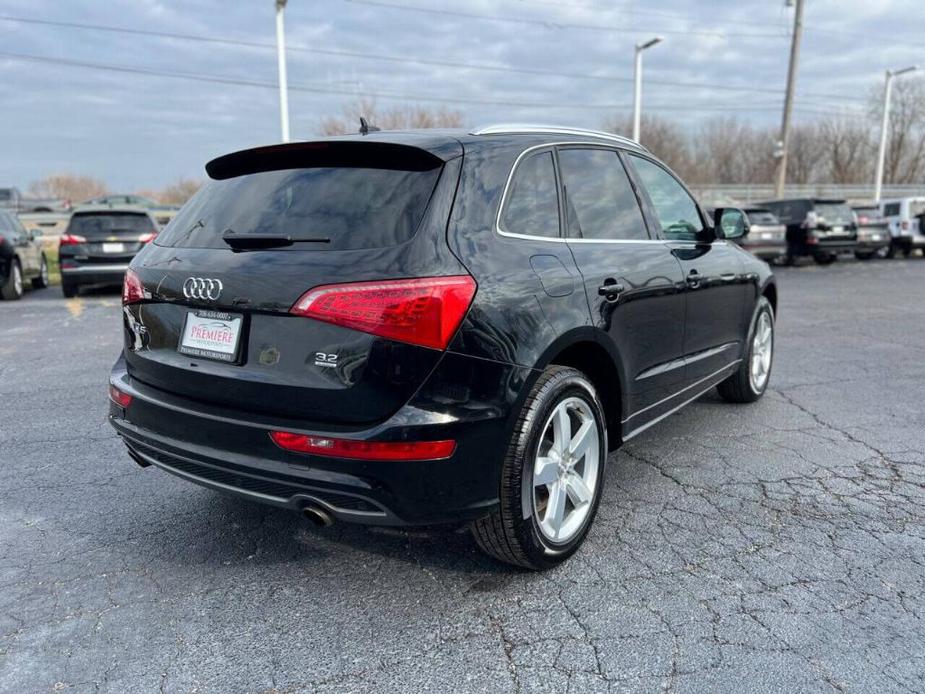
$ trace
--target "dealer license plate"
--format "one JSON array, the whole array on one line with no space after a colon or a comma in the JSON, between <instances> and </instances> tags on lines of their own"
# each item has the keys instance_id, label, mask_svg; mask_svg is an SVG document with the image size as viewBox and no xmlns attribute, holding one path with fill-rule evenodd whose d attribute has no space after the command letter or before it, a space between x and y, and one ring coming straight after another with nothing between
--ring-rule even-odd
<instances>
[{"instance_id":1,"label":"dealer license plate","mask_svg":"<svg viewBox=\"0 0 925 694\"><path fill-rule=\"evenodd\" d=\"M125 253L125 245L122 243L102 243L102 249L104 253Z\"/></svg>"},{"instance_id":2,"label":"dealer license plate","mask_svg":"<svg viewBox=\"0 0 925 694\"><path fill-rule=\"evenodd\" d=\"M237 358L242 322L242 316L228 313L204 310L188 312L178 349L180 353L192 356L228 362L234 362Z\"/></svg>"}]
</instances>

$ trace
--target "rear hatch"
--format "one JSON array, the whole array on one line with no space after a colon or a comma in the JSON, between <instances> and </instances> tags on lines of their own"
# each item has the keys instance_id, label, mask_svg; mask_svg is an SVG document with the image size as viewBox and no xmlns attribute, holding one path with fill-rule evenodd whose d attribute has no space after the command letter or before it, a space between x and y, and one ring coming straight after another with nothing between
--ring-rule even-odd
<instances>
[{"instance_id":1,"label":"rear hatch","mask_svg":"<svg viewBox=\"0 0 925 694\"><path fill-rule=\"evenodd\" d=\"M79 249L75 249L78 259L94 264L127 264L146 243L152 240L157 233L157 229L151 217L143 211L119 210L96 210L94 211L78 211L73 214L67 230L67 235Z\"/></svg>"},{"instance_id":2,"label":"rear hatch","mask_svg":"<svg viewBox=\"0 0 925 694\"><path fill-rule=\"evenodd\" d=\"M387 418L411 397L440 359L446 344L467 310L475 285L445 245L445 230L459 174L461 147L435 153L416 147L369 142L325 142L264 149L230 155L208 165L215 180L203 188L132 265L142 299L125 306L126 362L132 378L182 397L227 408L328 423L363 423Z\"/></svg>"},{"instance_id":3,"label":"rear hatch","mask_svg":"<svg viewBox=\"0 0 925 694\"><path fill-rule=\"evenodd\" d=\"M746 211L751 226L748 235L743 239L743 244L747 245L756 243L783 242L785 237L786 228L770 210L754 209Z\"/></svg>"},{"instance_id":4,"label":"rear hatch","mask_svg":"<svg viewBox=\"0 0 925 694\"><path fill-rule=\"evenodd\" d=\"M857 230L857 225L854 213L844 201L816 201L813 210L815 221L814 226L817 238L821 240L847 240L856 238Z\"/></svg>"}]
</instances>

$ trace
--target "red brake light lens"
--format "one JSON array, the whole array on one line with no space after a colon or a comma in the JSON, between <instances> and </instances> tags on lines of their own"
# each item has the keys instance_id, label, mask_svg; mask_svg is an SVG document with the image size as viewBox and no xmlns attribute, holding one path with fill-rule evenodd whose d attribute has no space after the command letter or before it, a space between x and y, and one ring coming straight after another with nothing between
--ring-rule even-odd
<instances>
[{"instance_id":1,"label":"red brake light lens","mask_svg":"<svg viewBox=\"0 0 925 694\"><path fill-rule=\"evenodd\" d=\"M452 440L408 442L387 442L341 439L306 435L280 431L272 431L269 436L279 447L286 450L329 457L365 460L396 461L417 461L446 459L452 456L456 448L456 442Z\"/></svg>"},{"instance_id":2,"label":"red brake light lens","mask_svg":"<svg viewBox=\"0 0 925 694\"><path fill-rule=\"evenodd\" d=\"M111 401L123 408L127 408L131 404L133 397L127 393L123 392L114 386L115 385L109 384L109 396Z\"/></svg>"},{"instance_id":3,"label":"red brake light lens","mask_svg":"<svg viewBox=\"0 0 925 694\"><path fill-rule=\"evenodd\" d=\"M155 232L149 232L141 235L138 239L140 243L149 243L155 239L159 235Z\"/></svg>"},{"instance_id":4,"label":"red brake light lens","mask_svg":"<svg viewBox=\"0 0 925 694\"><path fill-rule=\"evenodd\" d=\"M439 349L445 349L468 311L477 288L474 279L467 275L349 283L316 287L304 293L289 311L293 314L308 317L398 341Z\"/></svg>"},{"instance_id":5,"label":"red brake light lens","mask_svg":"<svg viewBox=\"0 0 925 694\"><path fill-rule=\"evenodd\" d=\"M77 235L66 233L60 237L60 246L73 245L77 245L85 243L86 241L85 237Z\"/></svg>"},{"instance_id":6,"label":"red brake light lens","mask_svg":"<svg viewBox=\"0 0 925 694\"><path fill-rule=\"evenodd\" d=\"M135 303L142 301L145 297L142 283L140 279L132 269L127 269L124 278L122 294L122 301L123 305Z\"/></svg>"}]
</instances>

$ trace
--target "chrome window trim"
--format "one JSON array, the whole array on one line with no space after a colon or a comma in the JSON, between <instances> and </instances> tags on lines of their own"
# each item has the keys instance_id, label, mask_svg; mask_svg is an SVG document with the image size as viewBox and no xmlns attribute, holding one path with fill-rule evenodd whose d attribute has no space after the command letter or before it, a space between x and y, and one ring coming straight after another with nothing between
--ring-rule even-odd
<instances>
[{"instance_id":1,"label":"chrome window trim","mask_svg":"<svg viewBox=\"0 0 925 694\"><path fill-rule=\"evenodd\" d=\"M513 177L522 160L538 150L564 146L573 146L602 148L617 153L619 149L606 143L597 143L578 141L563 141L546 143L529 147L522 151L515 160L507 177L495 220L494 231L501 236L520 239L561 243L623 244L666 244L666 239L573 239L565 237L548 237L515 233L504 230L501 226L501 218L510 190Z\"/></svg>"}]
</instances>

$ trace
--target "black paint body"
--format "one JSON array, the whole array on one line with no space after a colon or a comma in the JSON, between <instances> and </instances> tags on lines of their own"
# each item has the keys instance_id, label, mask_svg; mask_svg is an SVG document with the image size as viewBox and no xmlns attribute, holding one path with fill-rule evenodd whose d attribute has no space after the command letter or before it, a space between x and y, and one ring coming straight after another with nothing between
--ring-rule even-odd
<instances>
[{"instance_id":1,"label":"black paint body","mask_svg":"<svg viewBox=\"0 0 925 694\"><path fill-rule=\"evenodd\" d=\"M480 136L453 131L378 133L346 139L424 149L444 162L436 189L416 234L407 243L385 248L346 251L278 249L251 251L146 247L131 264L151 298L124 308L125 349L112 371L112 383L135 398L126 410L112 403L110 419L140 464L154 464L199 483L291 508L320 503L339 519L378 524L418 524L468 520L485 514L497 504L501 464L520 407L541 370L551 363L565 363L584 369L594 381L608 410L608 436L611 449L733 373L742 356L753 308L762 292L777 301L770 268L731 242L716 239L711 225L700 240L680 242L660 239L651 203L638 180L633 180L646 223L645 240L614 243L571 240L563 222L559 238L521 238L500 234L497 223L503 193L519 156L527 149L571 143L648 155L635 147L585 135L523 134ZM404 344L286 313L307 288L338 282L467 274L479 285L468 314L446 351ZM458 448L450 459L420 462L375 462L337 459L285 452L269 439L271 429L384 441L456 439ZM192 359L177 352L178 335L187 312L196 306L244 314L243 345L238 364ZM219 278L225 287L218 302L187 300L181 290L189 276ZM332 351L339 355L337 368L315 368L313 354ZM598 288L615 281L624 286L617 295L601 295Z\"/></svg>"}]
</instances>

